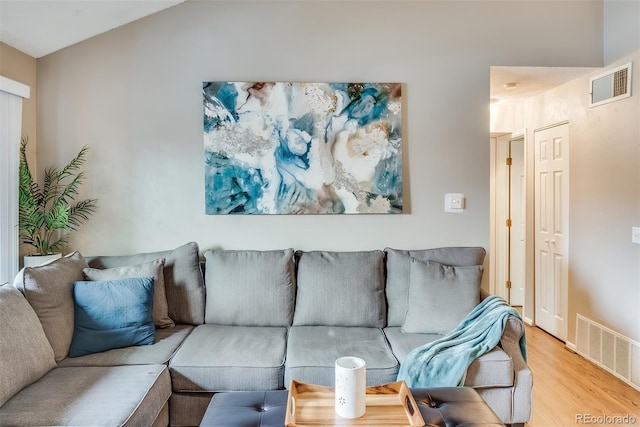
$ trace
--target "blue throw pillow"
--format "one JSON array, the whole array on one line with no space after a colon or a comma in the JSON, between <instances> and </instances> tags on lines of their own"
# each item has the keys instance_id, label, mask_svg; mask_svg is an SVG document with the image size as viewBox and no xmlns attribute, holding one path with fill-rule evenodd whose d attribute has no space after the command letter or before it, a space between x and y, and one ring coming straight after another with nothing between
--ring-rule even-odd
<instances>
[{"instance_id":1,"label":"blue throw pillow","mask_svg":"<svg viewBox=\"0 0 640 427\"><path fill-rule=\"evenodd\" d=\"M153 295L154 283L151 277L101 281L78 281L74 283L75 322L73 338L69 353L70 357L76 357L117 348L139 345L150 345L155 343L155 329L152 317Z\"/></svg>"}]
</instances>

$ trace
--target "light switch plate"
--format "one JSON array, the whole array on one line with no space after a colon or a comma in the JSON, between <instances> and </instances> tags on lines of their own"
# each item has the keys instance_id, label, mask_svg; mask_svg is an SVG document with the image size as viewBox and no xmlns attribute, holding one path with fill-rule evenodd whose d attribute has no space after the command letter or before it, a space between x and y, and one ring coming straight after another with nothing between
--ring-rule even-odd
<instances>
[{"instance_id":1,"label":"light switch plate","mask_svg":"<svg viewBox=\"0 0 640 427\"><path fill-rule=\"evenodd\" d=\"M632 227L632 243L639 244L640 244L640 227Z\"/></svg>"},{"instance_id":2,"label":"light switch plate","mask_svg":"<svg viewBox=\"0 0 640 427\"><path fill-rule=\"evenodd\" d=\"M459 213L463 211L465 207L465 199L463 193L446 193L445 196L445 212Z\"/></svg>"}]
</instances>

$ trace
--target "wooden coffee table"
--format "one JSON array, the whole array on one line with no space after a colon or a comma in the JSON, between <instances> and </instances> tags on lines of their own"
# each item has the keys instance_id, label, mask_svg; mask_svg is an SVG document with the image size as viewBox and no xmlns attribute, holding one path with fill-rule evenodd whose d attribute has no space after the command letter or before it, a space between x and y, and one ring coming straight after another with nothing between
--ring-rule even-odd
<instances>
[{"instance_id":1,"label":"wooden coffee table","mask_svg":"<svg viewBox=\"0 0 640 427\"><path fill-rule=\"evenodd\" d=\"M366 406L366 411L363 416L355 419L345 419L336 414L334 388L291 381L286 410L285 425L292 427L298 425L323 425L344 426L359 425L392 427L397 426L411 426L421 427L425 425L424 421L409 388L404 381L379 386L367 387L365 396Z\"/></svg>"}]
</instances>

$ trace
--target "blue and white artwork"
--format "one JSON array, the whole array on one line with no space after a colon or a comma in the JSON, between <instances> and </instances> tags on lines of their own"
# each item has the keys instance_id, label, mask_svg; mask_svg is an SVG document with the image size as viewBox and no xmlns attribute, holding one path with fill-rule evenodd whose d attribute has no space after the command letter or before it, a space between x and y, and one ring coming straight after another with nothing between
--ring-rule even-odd
<instances>
[{"instance_id":1,"label":"blue and white artwork","mask_svg":"<svg viewBox=\"0 0 640 427\"><path fill-rule=\"evenodd\" d=\"M401 83L302 83L280 82L203 82L205 174L205 201L207 214L365 214L402 212L402 180Z\"/></svg>"}]
</instances>

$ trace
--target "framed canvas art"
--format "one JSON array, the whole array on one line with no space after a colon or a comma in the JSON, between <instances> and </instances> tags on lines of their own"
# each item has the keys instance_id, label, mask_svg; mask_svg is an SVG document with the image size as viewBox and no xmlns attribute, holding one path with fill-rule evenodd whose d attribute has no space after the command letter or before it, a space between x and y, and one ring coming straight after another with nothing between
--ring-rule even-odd
<instances>
[{"instance_id":1,"label":"framed canvas art","mask_svg":"<svg viewBox=\"0 0 640 427\"><path fill-rule=\"evenodd\" d=\"M401 83L302 83L280 82L203 82L205 173L205 202L207 214L385 214L402 212L402 174Z\"/></svg>"}]
</instances>

